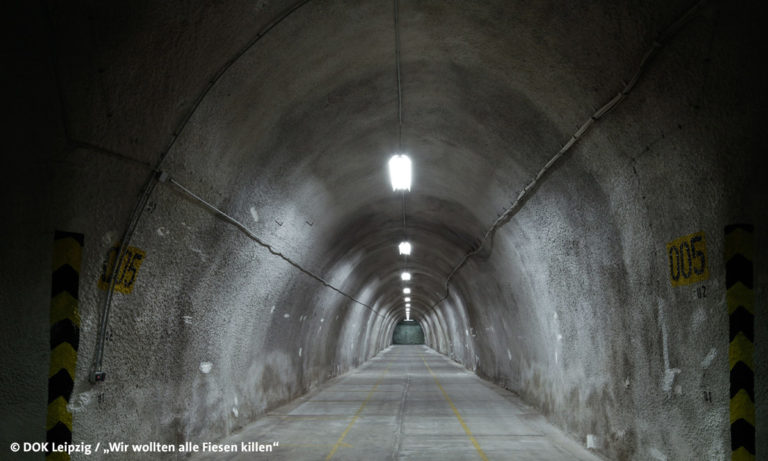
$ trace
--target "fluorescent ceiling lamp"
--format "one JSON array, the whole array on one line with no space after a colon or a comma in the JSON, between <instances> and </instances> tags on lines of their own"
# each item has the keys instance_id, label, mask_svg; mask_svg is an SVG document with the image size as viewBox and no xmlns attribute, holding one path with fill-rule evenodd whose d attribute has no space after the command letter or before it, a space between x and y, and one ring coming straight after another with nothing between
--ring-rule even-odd
<instances>
[{"instance_id":1,"label":"fluorescent ceiling lamp","mask_svg":"<svg viewBox=\"0 0 768 461\"><path fill-rule=\"evenodd\" d=\"M411 244L408 242L403 241L399 245L399 251L400 255L410 255L411 253Z\"/></svg>"},{"instance_id":2,"label":"fluorescent ceiling lamp","mask_svg":"<svg viewBox=\"0 0 768 461\"><path fill-rule=\"evenodd\" d=\"M404 294L409 294L411 293L411 289L409 288L404 288L403 291Z\"/></svg>"},{"instance_id":3,"label":"fluorescent ceiling lamp","mask_svg":"<svg viewBox=\"0 0 768 461\"><path fill-rule=\"evenodd\" d=\"M399 154L393 156L389 161L389 170L392 186L394 191L401 190L405 190L410 191L411 181L411 160L405 155Z\"/></svg>"},{"instance_id":4,"label":"fluorescent ceiling lamp","mask_svg":"<svg viewBox=\"0 0 768 461\"><path fill-rule=\"evenodd\" d=\"M408 272L402 272L401 274L401 278L403 281L407 281L411 280L411 274Z\"/></svg>"},{"instance_id":5,"label":"fluorescent ceiling lamp","mask_svg":"<svg viewBox=\"0 0 768 461\"><path fill-rule=\"evenodd\" d=\"M407 303L405 304L406 308L410 308L411 304L409 303Z\"/></svg>"},{"instance_id":6,"label":"fluorescent ceiling lamp","mask_svg":"<svg viewBox=\"0 0 768 461\"><path fill-rule=\"evenodd\" d=\"M411 298L409 297L405 297L404 300L406 302L410 302L411 300Z\"/></svg>"}]
</instances>

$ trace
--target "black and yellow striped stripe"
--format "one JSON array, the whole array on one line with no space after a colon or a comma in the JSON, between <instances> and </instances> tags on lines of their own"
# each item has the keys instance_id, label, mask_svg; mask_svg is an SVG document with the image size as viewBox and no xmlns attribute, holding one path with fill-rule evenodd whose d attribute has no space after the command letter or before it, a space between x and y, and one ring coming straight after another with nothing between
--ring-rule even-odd
<instances>
[{"instance_id":1,"label":"black and yellow striped stripe","mask_svg":"<svg viewBox=\"0 0 768 461\"><path fill-rule=\"evenodd\" d=\"M732 461L755 461L755 417L754 394L754 304L753 281L753 226L748 224L733 224L725 227L726 297L729 319L730 412Z\"/></svg>"},{"instance_id":2,"label":"black and yellow striped stripe","mask_svg":"<svg viewBox=\"0 0 768 461\"><path fill-rule=\"evenodd\" d=\"M46 424L47 441L55 444L72 443L72 415L67 406L73 390L79 340L80 320L78 310L78 298L79 276L84 238L83 234L56 231L54 236L53 267L50 316L50 344L51 350L48 383L48 408ZM47 455L46 460L70 460L68 453L54 452Z\"/></svg>"}]
</instances>

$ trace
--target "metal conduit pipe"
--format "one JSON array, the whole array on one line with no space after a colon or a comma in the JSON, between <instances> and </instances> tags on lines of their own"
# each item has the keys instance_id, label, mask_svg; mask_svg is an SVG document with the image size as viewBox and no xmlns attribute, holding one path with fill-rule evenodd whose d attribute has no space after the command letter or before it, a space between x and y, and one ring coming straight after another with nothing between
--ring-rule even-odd
<instances>
[{"instance_id":1,"label":"metal conduit pipe","mask_svg":"<svg viewBox=\"0 0 768 461\"><path fill-rule=\"evenodd\" d=\"M181 120L174 131L168 144L161 155L143 188L139 199L129 219L127 227L123 234L120 246L115 263L115 268L120 266L148 200L152 193L161 174L160 170L165 160L191 118L210 91L226 72L262 38L270 31L293 13L310 1L308 0L301 0L285 10L256 34L254 38L243 47L218 70L195 99L190 109ZM110 310L115 283L115 269L109 278L109 288L101 310L96 349L88 379L92 384L104 380L106 376L102 369L103 356Z\"/></svg>"},{"instance_id":2,"label":"metal conduit pipe","mask_svg":"<svg viewBox=\"0 0 768 461\"><path fill-rule=\"evenodd\" d=\"M282 253L274 249L274 247L262 240L239 221L214 206L185 187L171 177L165 178L165 173L161 174L162 182L166 181L174 186L180 191L208 209L227 222L233 225L248 237L259 245L265 248L272 254L282 259L298 270L316 280L326 287L332 290L354 302L368 309L376 315L383 318L374 307L357 299L333 285L320 276L302 266Z\"/></svg>"},{"instance_id":3,"label":"metal conduit pipe","mask_svg":"<svg viewBox=\"0 0 768 461\"><path fill-rule=\"evenodd\" d=\"M642 59L636 71L632 77L619 93L592 114L571 137L561 149L543 166L535 176L523 189L512 203L492 224L484 234L476 248L466 253L462 258L453 268L447 277L445 283L445 295L431 306L435 307L450 296L450 283L454 276L465 264L469 258L474 256L482 250L487 240L492 237L496 230L505 224L522 205L523 200L538 183L538 182L573 146L591 128L593 124L626 98L634 87L652 59L663 45L667 41L672 37L692 18L694 13L699 10L706 0L700 0L686 10L684 14L669 26L665 30L653 43Z\"/></svg>"}]
</instances>

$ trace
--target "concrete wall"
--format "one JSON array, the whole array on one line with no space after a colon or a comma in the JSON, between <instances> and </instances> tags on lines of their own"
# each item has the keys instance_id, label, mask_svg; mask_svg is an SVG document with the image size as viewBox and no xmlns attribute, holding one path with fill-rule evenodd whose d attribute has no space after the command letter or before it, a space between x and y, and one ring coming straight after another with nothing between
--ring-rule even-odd
<instances>
[{"instance_id":1,"label":"concrete wall","mask_svg":"<svg viewBox=\"0 0 768 461\"><path fill-rule=\"evenodd\" d=\"M365 361L389 344L402 312L397 242L405 236L412 240L413 314L423 327L427 344L487 378L518 393L584 444L589 436L608 459L725 459L728 455L728 323L724 301L723 226L744 220L756 224L756 357L766 357L766 191L761 175L767 169L761 121L765 119L763 10L754 4L706 3L676 37L667 43L628 98L596 126L541 183L516 215L494 235L493 243L459 271L443 303L445 276L531 178L594 111L623 87L654 38L688 6L683 2L535 3L401 2L405 146L415 163L415 184L407 199L407 231L402 231L401 196L391 193L384 165L398 145L391 3L312 1L286 16L290 4L274 2L169 4L48 3L18 6L11 52L10 87L19 87L7 158L13 178L3 184L6 214L0 299L8 320L2 328L2 429L3 450L11 439L43 440L47 393L50 250L54 228L85 234L80 290L81 340L72 402L75 441L215 440L245 425L262 413ZM87 382L105 292L96 286L109 250L120 239L145 182L161 157L163 170L236 219L287 256L373 308L373 312L322 286L167 184L158 184L140 218L131 245L147 252L132 293L114 295L104 358L107 381L94 386ZM669 283L666 242L700 230L706 235L710 278L699 284L673 288ZM759 459L766 451L765 360L757 360Z\"/></svg>"},{"instance_id":2,"label":"concrete wall","mask_svg":"<svg viewBox=\"0 0 768 461\"><path fill-rule=\"evenodd\" d=\"M429 335L428 343L488 379L515 391L544 411L550 418L586 443L588 436L609 459L729 459L728 315L725 307L724 226L734 222L755 222L758 228L755 261L765 257L766 210L758 204L767 196L756 171L765 169L765 141L755 138L757 113L749 101L762 65L749 58L745 11L709 8L662 53L625 105L613 112L541 186L515 217L495 236L493 253L487 259L477 258L460 275L463 299L449 298L441 308L455 315L469 317L466 330ZM666 242L700 230L706 234L710 275L708 281L682 287L671 287ZM764 311L756 315L756 357L765 352ZM758 304L764 304L766 273L764 266L755 275ZM758 428L758 458L767 451L763 427ZM446 313L435 311L427 324L443 324ZM756 389L766 380L764 362L758 366ZM759 401L758 426L765 420L765 403ZM515 188L502 195L514 198ZM706 298L697 296L706 286Z\"/></svg>"},{"instance_id":3,"label":"concrete wall","mask_svg":"<svg viewBox=\"0 0 768 461\"><path fill-rule=\"evenodd\" d=\"M585 444L588 436L609 459L729 459L728 315L725 306L723 227L732 222L755 222L758 228L755 261L765 257L766 210L758 204L767 196L756 172L765 168L765 142L755 137L756 122L763 110L750 108L755 75L765 75L755 56L749 57L747 10L708 8L663 53L628 100L605 120L544 183L516 216L495 236L493 253L486 259L478 258L463 270L456 285L473 287L462 291L463 301L451 296L442 309L470 318L465 331L449 331L444 339L428 334L428 343L489 379L521 394ZM711 277L705 282L677 288L670 285L666 242L700 230L706 234ZM758 394L758 459L765 451L765 402ZM765 352L764 310L756 318L756 357ZM766 272L763 266L754 275L759 306L764 303ZM445 312L429 313L430 324L444 323ZM766 379L764 362L757 371L756 390ZM514 197L516 190L511 187L503 196ZM706 299L696 295L706 286Z\"/></svg>"}]
</instances>

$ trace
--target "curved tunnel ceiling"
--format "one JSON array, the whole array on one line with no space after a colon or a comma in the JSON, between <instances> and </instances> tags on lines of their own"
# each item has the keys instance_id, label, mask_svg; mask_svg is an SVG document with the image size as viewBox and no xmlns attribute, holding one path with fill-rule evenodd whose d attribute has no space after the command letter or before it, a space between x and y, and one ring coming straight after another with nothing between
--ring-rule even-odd
<instances>
[{"instance_id":1,"label":"curved tunnel ceiling","mask_svg":"<svg viewBox=\"0 0 768 461\"><path fill-rule=\"evenodd\" d=\"M414 184L404 198L390 187L386 161L400 149L393 2L312 0L293 3L259 1L111 4L107 2L45 3L38 23L42 68L46 121L52 119L44 165L51 165L50 198L25 198L34 204L47 203L46 228L69 229L85 234L80 303L80 357L73 391L85 399L74 418L74 433L113 436L127 431L148 439L221 438L264 413L363 363L390 344L395 326L404 316L401 270L412 272L411 316L422 325L427 345L524 399L580 440L598 433L603 454L614 459L648 459L648 447L663 447L669 459L703 459L726 448L724 438L704 447L705 430L689 422L703 417L725 434L728 410L715 412L692 394L705 387L727 393L728 374L701 371L704 356L716 367L727 368L727 319L719 306L726 265L711 255L711 296L705 300L669 284L666 243L694 232L705 232L710 255L722 253L722 227L735 221L766 223L760 174L764 167L764 38L756 17L765 17L762 6L689 1L618 2L400 1L403 149L414 162ZM113 296L104 361L109 378L95 388L88 381L106 297L96 284L144 189L150 192L128 243L146 252L133 292ZM282 260L166 181L142 189L157 168L239 222L262 241L348 295L344 297ZM593 127L536 184L480 250L455 273L446 298L446 278L548 162L590 120ZM604 118L593 115L626 87L633 90ZM46 303L51 290L39 280L24 282ZM634 86L628 85L650 48L655 53ZM86 402L94 388L122 400ZM411 257L398 256L397 244L406 238L414 245ZM692 11L672 36L663 32L687 11ZM47 324L47 318L30 309L28 325ZM36 358L48 343L41 340L28 355ZM756 285L764 286L765 270L758 268ZM46 393L42 381L28 392ZM36 183L31 167L22 176Z\"/></svg>"},{"instance_id":2,"label":"curved tunnel ceiling","mask_svg":"<svg viewBox=\"0 0 768 461\"><path fill-rule=\"evenodd\" d=\"M397 93L391 4L370 4L351 9L344 5L306 4L273 29L230 67L202 102L170 156L171 171L178 165L192 170L210 172L242 187L225 192L244 197L265 187L298 204L319 231L343 240L344 244L327 238L321 248L354 248L368 252L379 246L393 246L401 236L399 194L393 194L387 183L385 161L397 148ZM540 66L548 54L541 44L520 45L518 39L532 40L520 29L493 15L493 8L474 9L452 4L422 8L414 3L401 9L404 128L403 148L414 160L414 187L407 197L408 236L418 249L408 263L426 268L424 304L430 307L440 299L444 281L451 269L481 236L500 208L508 205L507 190L522 187L569 136L557 128L541 95L549 93L531 90L538 73L524 65L530 58ZM402 266L392 258L368 257L355 263L353 272L364 281L374 272L384 282ZM401 286L398 282L374 287L375 299L387 299L387 310L396 308ZM560 62L544 84L566 88L576 75ZM327 232L323 226L342 219L380 224L376 230L342 226ZM319 258L324 265L346 265L342 254L323 252ZM512 51L530 56L505 59L505 54ZM345 24L343 28L334 27L328 16ZM316 200L318 188L325 192L323 203ZM421 229L420 222L432 229L433 236ZM207 182L217 180L204 176L191 179ZM359 290L371 288L367 283L355 283ZM434 265L433 256L445 261Z\"/></svg>"}]
</instances>

